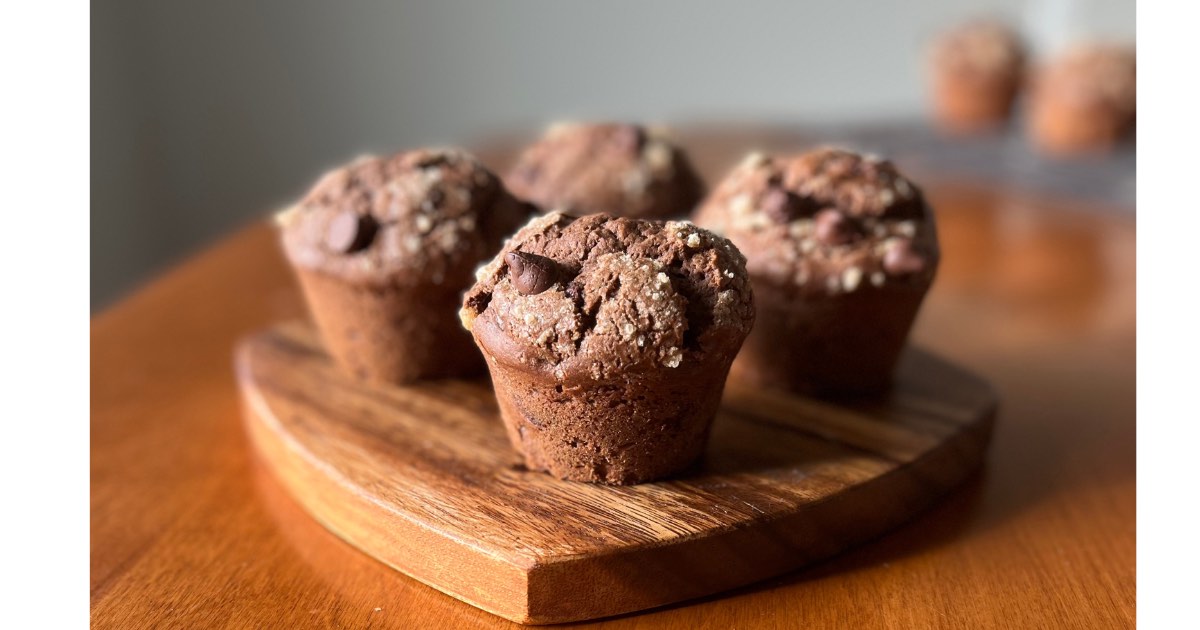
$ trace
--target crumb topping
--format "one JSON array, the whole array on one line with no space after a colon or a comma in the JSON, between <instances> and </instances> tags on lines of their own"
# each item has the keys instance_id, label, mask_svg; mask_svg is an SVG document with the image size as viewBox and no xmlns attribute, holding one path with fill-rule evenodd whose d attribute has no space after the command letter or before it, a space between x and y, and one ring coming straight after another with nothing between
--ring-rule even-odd
<instances>
[{"instance_id":1,"label":"crumb topping","mask_svg":"<svg viewBox=\"0 0 1200 630\"><path fill-rule=\"evenodd\" d=\"M1017 34L1005 24L993 21L978 21L962 25L944 34L934 42L931 53L933 63L941 70L967 76L990 78L1014 79L1022 73L1025 59L1024 46Z\"/></svg>"},{"instance_id":2,"label":"crumb topping","mask_svg":"<svg viewBox=\"0 0 1200 630\"><path fill-rule=\"evenodd\" d=\"M1136 108L1136 56L1133 50L1124 46L1096 44L1081 44L1068 51L1052 64L1044 68L1036 83L1036 90L1087 105L1097 105L1111 108L1117 111L1132 114Z\"/></svg>"},{"instance_id":3,"label":"crumb topping","mask_svg":"<svg viewBox=\"0 0 1200 630\"><path fill-rule=\"evenodd\" d=\"M742 342L753 321L752 293L746 276L745 259L729 241L686 222L655 222L599 215L577 218L555 211L532 221L508 242L501 253L477 272L478 283L467 292L460 315L464 324L494 355L563 377L569 374L584 374L597 380L631 369L675 368L708 352L723 351ZM536 293L522 292L522 281L509 264L513 253L549 262L554 284Z\"/></svg>"},{"instance_id":4,"label":"crumb topping","mask_svg":"<svg viewBox=\"0 0 1200 630\"><path fill-rule=\"evenodd\" d=\"M750 255L747 266L755 281L763 280L789 294L804 295L845 293L930 281L939 257L934 226L921 191L888 161L835 148L823 148L790 158L774 158L758 153L749 154L716 189L696 213L697 223L724 235Z\"/></svg>"},{"instance_id":5,"label":"crumb topping","mask_svg":"<svg viewBox=\"0 0 1200 630\"><path fill-rule=\"evenodd\" d=\"M687 215L703 193L702 182L683 152L669 138L664 130L626 124L590 124L561 122L550 126L541 139L526 149L504 180L514 194L545 209L561 209L579 214L606 213L620 216L665 218Z\"/></svg>"},{"instance_id":6,"label":"crumb topping","mask_svg":"<svg viewBox=\"0 0 1200 630\"><path fill-rule=\"evenodd\" d=\"M497 178L470 155L457 149L423 149L386 157L366 156L324 175L299 202L274 217L282 232L285 249L295 264L351 279L373 283L405 281L461 286L468 281L470 269L528 216L528 210L506 193Z\"/></svg>"}]
</instances>

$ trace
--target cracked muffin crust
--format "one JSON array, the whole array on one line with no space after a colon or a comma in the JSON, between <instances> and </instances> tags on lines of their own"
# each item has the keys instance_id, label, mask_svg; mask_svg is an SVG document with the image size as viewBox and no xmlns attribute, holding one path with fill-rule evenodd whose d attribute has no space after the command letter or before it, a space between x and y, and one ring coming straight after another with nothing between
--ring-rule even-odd
<instances>
[{"instance_id":1,"label":"cracked muffin crust","mask_svg":"<svg viewBox=\"0 0 1200 630\"><path fill-rule=\"evenodd\" d=\"M685 222L657 222L598 215L577 218L556 212L537 218L511 238L501 253L478 272L478 283L466 294L460 316L486 357L510 439L531 469L546 470L560 478L617 484L636 483L673 474L693 462L702 451L732 359L754 322L754 305L743 256L729 241Z\"/></svg>"},{"instance_id":2,"label":"cracked muffin crust","mask_svg":"<svg viewBox=\"0 0 1200 630\"><path fill-rule=\"evenodd\" d=\"M928 283L938 258L935 228L920 190L897 171L891 162L825 147L790 159L779 159L752 153L724 180L696 213L696 223L729 237L742 251L751 252L746 264L756 285L767 284L786 297L799 298L850 293L869 287Z\"/></svg>"},{"instance_id":3,"label":"cracked muffin crust","mask_svg":"<svg viewBox=\"0 0 1200 630\"><path fill-rule=\"evenodd\" d=\"M464 325L498 349L512 350L503 358L563 378L575 374L597 379L632 368L678 367L684 360L701 361L704 355L723 351L740 342L753 320L752 294L745 272L745 258L729 241L686 222L651 222L593 214L580 219L556 211L532 221L509 241L501 255L479 270L477 284L467 293L461 315ZM523 255L552 270L554 282L538 293L524 292L510 265L511 254Z\"/></svg>"},{"instance_id":4,"label":"cracked muffin crust","mask_svg":"<svg viewBox=\"0 0 1200 630\"><path fill-rule=\"evenodd\" d=\"M549 127L541 139L524 150L505 178L506 184L517 197L530 201L547 210L561 210L577 214L605 213L636 218L680 218L687 215L703 195L703 183L683 151L668 139L662 130L627 124L558 123Z\"/></svg>"},{"instance_id":5,"label":"cracked muffin crust","mask_svg":"<svg viewBox=\"0 0 1200 630\"><path fill-rule=\"evenodd\" d=\"M932 283L939 257L935 224L921 191L888 161L833 148L823 148L789 158L775 158L753 153L729 174L697 211L696 222L728 237L748 255L747 266L758 301L759 321L733 368L736 375L757 384L819 394L872 393L885 388L924 294Z\"/></svg>"},{"instance_id":6,"label":"cracked muffin crust","mask_svg":"<svg viewBox=\"0 0 1200 630\"><path fill-rule=\"evenodd\" d=\"M452 318L463 290L470 284L474 267L493 252L529 215L529 209L506 192L499 179L469 154L455 149L421 149L385 157L365 157L325 174L297 204L275 216L286 254L295 270L327 348L342 367L355 376L372 381L399 384L422 378L471 374L483 368L477 352Z\"/></svg>"}]
</instances>

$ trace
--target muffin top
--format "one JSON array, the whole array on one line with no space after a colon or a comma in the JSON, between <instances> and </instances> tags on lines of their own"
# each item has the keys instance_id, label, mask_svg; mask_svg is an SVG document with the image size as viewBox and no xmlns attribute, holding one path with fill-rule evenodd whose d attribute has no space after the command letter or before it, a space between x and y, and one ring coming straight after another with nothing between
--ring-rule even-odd
<instances>
[{"instance_id":1,"label":"muffin top","mask_svg":"<svg viewBox=\"0 0 1200 630\"><path fill-rule=\"evenodd\" d=\"M1136 56L1133 49L1119 45L1105 44L1081 44L1069 50L1056 60L1041 70L1035 82L1035 89L1038 95L1087 107L1091 106L1108 108L1121 113L1133 114L1136 109Z\"/></svg>"},{"instance_id":2,"label":"muffin top","mask_svg":"<svg viewBox=\"0 0 1200 630\"><path fill-rule=\"evenodd\" d=\"M729 241L686 222L640 220L599 214L576 218L556 211L531 221L507 242L500 254L477 272L478 281L467 293L460 313L463 323L492 358L511 365L523 365L561 380L573 378L600 379L631 370L651 370L696 365L715 353L732 358L751 328L754 317L753 299L743 256Z\"/></svg>"},{"instance_id":3,"label":"muffin top","mask_svg":"<svg viewBox=\"0 0 1200 630\"><path fill-rule=\"evenodd\" d=\"M496 176L487 170L472 156L457 149L421 149L385 157L364 157L324 175L301 201L276 216L287 255L296 266L316 270L354 282L381 285L411 284L444 285L456 291L468 284L474 267L498 248L503 240L527 219L530 210L510 196Z\"/></svg>"},{"instance_id":4,"label":"muffin top","mask_svg":"<svg viewBox=\"0 0 1200 630\"><path fill-rule=\"evenodd\" d=\"M931 60L935 69L964 78L1016 80L1022 73L1026 55L1024 45L1016 33L1004 23L993 21L978 21L965 24L946 32L934 41L931 51Z\"/></svg>"},{"instance_id":5,"label":"muffin top","mask_svg":"<svg viewBox=\"0 0 1200 630\"><path fill-rule=\"evenodd\" d=\"M887 161L834 148L823 148L789 158L775 158L752 153L724 179L697 211L696 223L726 236L749 255L747 267L758 288L771 287L773 296L796 297L845 294L856 291L927 285L932 279L939 255L933 218L920 190Z\"/></svg>"},{"instance_id":6,"label":"muffin top","mask_svg":"<svg viewBox=\"0 0 1200 630\"><path fill-rule=\"evenodd\" d=\"M603 213L636 218L675 218L687 216L703 194L703 184L683 152L668 140L662 131L629 124L597 124L559 123L550 127L543 137L524 151L506 177L505 182L514 195L548 210L561 210L579 214Z\"/></svg>"}]
</instances>

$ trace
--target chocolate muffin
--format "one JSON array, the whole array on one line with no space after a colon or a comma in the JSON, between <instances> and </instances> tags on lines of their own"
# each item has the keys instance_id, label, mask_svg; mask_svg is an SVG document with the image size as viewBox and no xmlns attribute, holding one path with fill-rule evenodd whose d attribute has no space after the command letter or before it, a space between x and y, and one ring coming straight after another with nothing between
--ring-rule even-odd
<instances>
[{"instance_id":1,"label":"chocolate muffin","mask_svg":"<svg viewBox=\"0 0 1200 630\"><path fill-rule=\"evenodd\" d=\"M752 325L755 308L742 254L727 240L687 223L638 220L598 214L577 218L553 211L521 229L493 261L479 271L477 284L466 294L460 318L486 357L508 436L530 469L547 471L562 479L613 484L634 484L681 472L702 453L730 365Z\"/></svg>"},{"instance_id":2,"label":"chocolate muffin","mask_svg":"<svg viewBox=\"0 0 1200 630\"><path fill-rule=\"evenodd\" d=\"M1076 47L1040 71L1033 82L1029 122L1034 143L1047 153L1062 154L1109 150L1134 131L1136 116L1136 57L1133 49L1114 45L1093 44Z\"/></svg>"},{"instance_id":3,"label":"chocolate muffin","mask_svg":"<svg viewBox=\"0 0 1200 630\"><path fill-rule=\"evenodd\" d=\"M408 152L388 157L366 157L326 174L300 202L277 215L285 252L297 275L311 311L329 352L347 372L371 382L400 384L423 378L458 376L481 372L484 364L469 337L459 327L455 316L464 290L472 283L474 267L497 251L505 238L528 219L529 209L506 192L498 177L488 171L473 157L461 151L428 149Z\"/></svg>"},{"instance_id":4,"label":"chocolate muffin","mask_svg":"<svg viewBox=\"0 0 1200 630\"><path fill-rule=\"evenodd\" d=\"M546 210L560 210L578 214L604 213L635 218L681 218L690 213L703 194L702 182L684 153L667 139L662 131L629 124L594 124L560 123L550 127L541 139L524 151L505 179L510 190L519 198L530 201Z\"/></svg>"},{"instance_id":5,"label":"chocolate muffin","mask_svg":"<svg viewBox=\"0 0 1200 630\"><path fill-rule=\"evenodd\" d=\"M781 160L756 153L746 158L697 210L696 223L725 235L749 256L747 264L756 296L758 321L734 365L733 376L753 384L811 394L837 396L878 394L886 389L920 305L933 280L939 257L934 220L920 190L886 161L837 149L824 148Z\"/></svg>"},{"instance_id":6,"label":"chocolate muffin","mask_svg":"<svg viewBox=\"0 0 1200 630\"><path fill-rule=\"evenodd\" d=\"M966 24L945 33L933 43L930 59L930 74L932 81L934 111L937 122L947 131L968 133L999 127L1006 123L1010 116L1015 98L1022 83L1026 56L1024 46L1015 32L1000 22L980 21Z\"/></svg>"}]
</instances>

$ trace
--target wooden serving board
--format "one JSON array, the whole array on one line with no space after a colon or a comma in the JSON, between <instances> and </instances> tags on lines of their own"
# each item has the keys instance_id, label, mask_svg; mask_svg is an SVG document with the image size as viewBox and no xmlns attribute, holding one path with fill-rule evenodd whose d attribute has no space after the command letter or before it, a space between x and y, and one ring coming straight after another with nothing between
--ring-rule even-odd
<instances>
[{"instance_id":1,"label":"wooden serving board","mask_svg":"<svg viewBox=\"0 0 1200 630\"><path fill-rule=\"evenodd\" d=\"M673 480L628 487L609 487L562 481L523 468L507 442L488 381L441 381L400 388L371 387L346 378L337 371L306 324L286 324L244 340L235 353L249 433L262 458L305 509L338 536L398 570L467 603L520 623L556 623L615 615L702 596L776 575L828 556L898 525L961 481L981 463L994 420L996 397L985 382L927 353L911 349L904 358L895 391L882 403L848 406L728 385L705 458L691 472Z\"/></svg>"}]
</instances>

